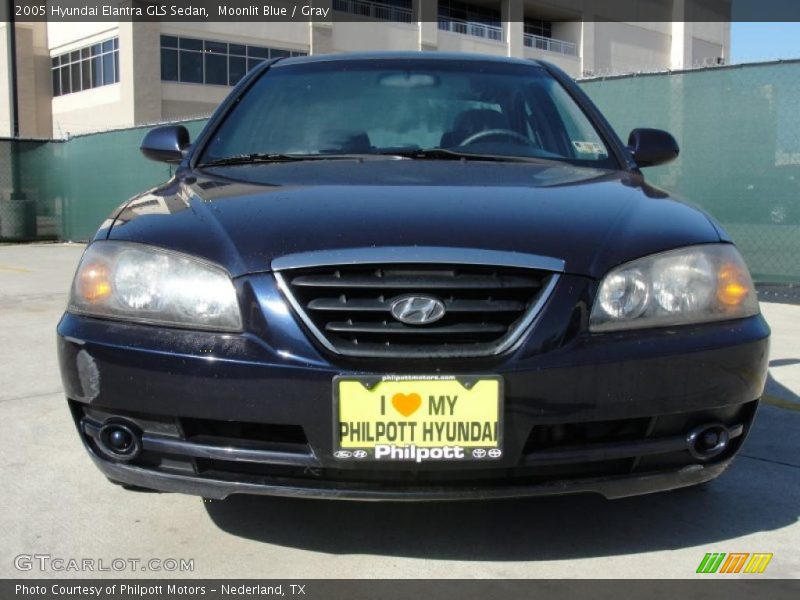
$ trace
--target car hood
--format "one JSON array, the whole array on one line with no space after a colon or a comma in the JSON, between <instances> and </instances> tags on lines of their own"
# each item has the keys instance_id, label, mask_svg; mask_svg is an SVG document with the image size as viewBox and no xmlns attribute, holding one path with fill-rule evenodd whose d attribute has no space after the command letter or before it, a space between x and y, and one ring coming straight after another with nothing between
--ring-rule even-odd
<instances>
[{"instance_id":1,"label":"car hood","mask_svg":"<svg viewBox=\"0 0 800 600\"><path fill-rule=\"evenodd\" d=\"M564 260L566 272L598 278L615 265L655 252L687 245L720 241L718 230L706 215L645 184L639 174L590 169L553 163L392 160L329 160L240 166L181 172L167 184L133 199L115 217L107 237L152 244L201 257L226 267L233 276L269 270L274 258L307 251L386 246L424 246L484 249L534 254Z\"/></svg>"}]
</instances>

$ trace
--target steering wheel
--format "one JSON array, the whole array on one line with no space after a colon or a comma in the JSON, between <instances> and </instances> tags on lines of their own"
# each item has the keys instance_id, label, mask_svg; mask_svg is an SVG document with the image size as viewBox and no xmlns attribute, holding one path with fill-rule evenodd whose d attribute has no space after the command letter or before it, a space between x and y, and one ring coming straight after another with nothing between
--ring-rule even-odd
<instances>
[{"instance_id":1,"label":"steering wheel","mask_svg":"<svg viewBox=\"0 0 800 600\"><path fill-rule=\"evenodd\" d=\"M510 129L488 129L472 134L460 142L459 146L467 146L488 137L499 136L506 137L530 146L535 146L534 142L528 138Z\"/></svg>"}]
</instances>

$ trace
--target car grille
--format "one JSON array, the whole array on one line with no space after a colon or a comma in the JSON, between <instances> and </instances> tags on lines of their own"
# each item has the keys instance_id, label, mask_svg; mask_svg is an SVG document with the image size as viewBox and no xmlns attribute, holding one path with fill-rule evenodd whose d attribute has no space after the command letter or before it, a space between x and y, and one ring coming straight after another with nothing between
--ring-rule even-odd
<instances>
[{"instance_id":1,"label":"car grille","mask_svg":"<svg viewBox=\"0 0 800 600\"><path fill-rule=\"evenodd\" d=\"M287 270L276 274L284 292L309 329L328 350L348 356L374 357L483 356L497 354L511 347L535 317L555 283L557 274L537 269L456 265L392 264L332 266ZM445 316L430 324L403 324L391 312L395 303L411 296L438 299L444 306Z\"/></svg>"}]
</instances>

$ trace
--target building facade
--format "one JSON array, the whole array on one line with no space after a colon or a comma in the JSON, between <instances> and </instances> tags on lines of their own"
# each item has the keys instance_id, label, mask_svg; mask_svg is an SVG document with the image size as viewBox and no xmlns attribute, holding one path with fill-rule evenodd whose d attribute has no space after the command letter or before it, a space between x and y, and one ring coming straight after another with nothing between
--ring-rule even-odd
<instances>
[{"instance_id":1,"label":"building facade","mask_svg":"<svg viewBox=\"0 0 800 600\"><path fill-rule=\"evenodd\" d=\"M411 50L482 53L551 61L575 77L681 69L725 63L730 51L730 26L728 22L686 22L686 0L650 0L636 22L608 21L599 2L584 0L324 0L337 15L333 22L162 22L16 23L16 97L18 132L23 137L62 137L87 132L208 115L244 73L259 62L273 57L350 51ZM0 102L0 137L13 134L13 93L9 65L8 23L0 24L0 95L10 100Z\"/></svg>"}]
</instances>

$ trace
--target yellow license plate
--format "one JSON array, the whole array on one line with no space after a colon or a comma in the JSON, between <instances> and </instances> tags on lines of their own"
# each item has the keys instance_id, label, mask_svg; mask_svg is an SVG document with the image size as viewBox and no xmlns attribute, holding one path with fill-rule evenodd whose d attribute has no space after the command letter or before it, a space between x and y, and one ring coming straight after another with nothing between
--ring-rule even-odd
<instances>
[{"instance_id":1,"label":"yellow license plate","mask_svg":"<svg viewBox=\"0 0 800 600\"><path fill-rule=\"evenodd\" d=\"M370 460L390 462L409 462L483 460L496 460L502 457L503 382L499 376L340 376L334 379L334 457L343 460Z\"/></svg>"}]
</instances>

